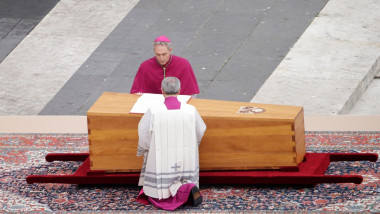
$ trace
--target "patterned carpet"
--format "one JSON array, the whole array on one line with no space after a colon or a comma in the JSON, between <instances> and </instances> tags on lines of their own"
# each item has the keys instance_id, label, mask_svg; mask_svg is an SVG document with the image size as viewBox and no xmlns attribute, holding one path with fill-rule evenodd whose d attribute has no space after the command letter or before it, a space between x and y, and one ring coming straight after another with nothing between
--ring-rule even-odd
<instances>
[{"instance_id":1,"label":"patterned carpet","mask_svg":"<svg viewBox=\"0 0 380 214\"><path fill-rule=\"evenodd\" d=\"M40 134L1 134L0 139L0 212L12 212L19 213L23 212L84 213L99 213L117 212L150 213L165 212L148 205L143 205L135 201L140 188L133 186L120 185L96 186L83 186L64 184L27 184L25 178L32 174L72 174L81 163L71 162L59 162L47 163L44 158L47 153L58 152L88 152L88 146L87 135L61 134L44 135ZM380 213L380 175L379 171L380 161L374 162L336 162L331 164L326 174L360 174L365 179L361 185L349 184L321 184L314 187L296 186L240 185L200 185L204 201L199 207L184 206L175 212L182 213L245 213L268 212L300 212L304 213L315 212L367 212ZM380 155L380 132L306 132L307 152L374 152Z\"/></svg>"}]
</instances>

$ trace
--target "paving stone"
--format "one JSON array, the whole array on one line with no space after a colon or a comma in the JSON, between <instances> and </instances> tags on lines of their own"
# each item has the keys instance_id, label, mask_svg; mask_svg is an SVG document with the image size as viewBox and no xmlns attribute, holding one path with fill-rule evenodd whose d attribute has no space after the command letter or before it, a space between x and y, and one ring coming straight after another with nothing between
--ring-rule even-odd
<instances>
[{"instance_id":1,"label":"paving stone","mask_svg":"<svg viewBox=\"0 0 380 214\"><path fill-rule=\"evenodd\" d=\"M110 75L107 79L117 77L110 86L121 85L116 89L129 92L134 77L140 63L144 60L154 56L152 44L155 37L159 35L164 34L172 39L175 47L173 54L178 53L185 48L187 43L193 38L193 29L183 31L183 24L179 23L177 28L180 32L174 32L166 33L173 25L168 25L169 18L165 14L170 14L176 21L180 13L175 12L179 3L172 1L149 4L145 1L140 1L138 5L124 19L117 27L104 41L81 67L76 73L83 75L101 74ZM96 84L89 86L93 92L91 100L96 100L100 94L102 89L113 90L106 84L111 80L106 80L105 84ZM63 92L58 94L49 102L48 106L54 106L55 102L60 103L58 99L62 99L66 100L70 99L70 93ZM82 90L78 84L69 82L76 82L74 74L71 79L64 85L61 91L71 91L73 87L78 87L77 90ZM82 103L78 103L74 106L87 106L85 99ZM197 18L197 26L202 25L204 20ZM201 6L192 0L186 4L193 4L200 8ZM117 80L123 81L128 80L128 83L116 84ZM177 37L179 41L183 41L182 43L175 41ZM167 2L172 7L166 7ZM39 114L45 114L44 110ZM173 10L173 13L166 11ZM62 98L65 94L68 97ZM125 54L124 59L121 54Z\"/></svg>"},{"instance_id":2,"label":"paving stone","mask_svg":"<svg viewBox=\"0 0 380 214\"><path fill-rule=\"evenodd\" d=\"M107 76L102 84L93 84L88 86L91 90L90 98L78 102L74 106L83 106L78 114L85 114L85 110L90 107L89 103L96 100L103 90L129 91L136 72L141 62L153 56L152 42L157 35L166 35L172 40L174 47L173 54L187 58L192 65L201 90L199 98L249 101L260 86L271 73L295 42L321 8L321 4L309 6L313 4L307 1L268 1L260 0L250 1L246 0L206 1L175 1L171 0L155 1L140 0L133 10L126 16L87 60L76 73L82 75L88 75L99 74ZM79 84L69 82L76 82L74 74L58 94L66 95L68 97L56 96L49 103L60 103L59 99L69 100L70 93L64 93L65 90L71 91L73 87L78 87L74 90L83 90Z\"/></svg>"},{"instance_id":3,"label":"paving stone","mask_svg":"<svg viewBox=\"0 0 380 214\"><path fill-rule=\"evenodd\" d=\"M371 0L359 1L330 0L297 42L292 49L256 94L251 101L265 103L303 106L306 115L328 115L347 114L360 97L380 69L379 56L379 35L380 29L378 24L380 0L373 1Z\"/></svg>"},{"instance_id":4,"label":"paving stone","mask_svg":"<svg viewBox=\"0 0 380 214\"><path fill-rule=\"evenodd\" d=\"M138 62L139 62L143 59L139 59L141 58L136 56L134 57L129 57L124 59L126 60L121 61L118 65L109 76L110 77L128 77L134 79L134 78L139 67L136 63L133 63L131 66L131 61ZM130 59L132 58L133 60Z\"/></svg>"},{"instance_id":5,"label":"paving stone","mask_svg":"<svg viewBox=\"0 0 380 214\"><path fill-rule=\"evenodd\" d=\"M249 96L248 92L250 92L255 85L255 82L257 85L258 80L251 80L252 84L252 85L243 84L238 87L237 87L235 82L239 81L235 79L234 78L234 82L230 80L214 80L212 85L211 86L207 86L206 94L201 93L197 98L202 98L206 96L209 97L213 97L213 99L216 99L220 100L227 96L229 97L229 101L241 101L241 99L248 95Z\"/></svg>"},{"instance_id":6,"label":"paving stone","mask_svg":"<svg viewBox=\"0 0 380 214\"><path fill-rule=\"evenodd\" d=\"M0 3L0 11L1 17L15 18L24 19L37 19L41 20L59 1L60 0L1 0Z\"/></svg>"},{"instance_id":7,"label":"paving stone","mask_svg":"<svg viewBox=\"0 0 380 214\"><path fill-rule=\"evenodd\" d=\"M363 94L358 100L349 112L348 114L351 115L380 115L380 104L379 100L380 94L380 79L374 79L368 87Z\"/></svg>"},{"instance_id":8,"label":"paving stone","mask_svg":"<svg viewBox=\"0 0 380 214\"><path fill-rule=\"evenodd\" d=\"M65 83L40 112L43 115L85 115L87 111L104 91L108 91L128 93L139 65L144 60L153 56L152 40L159 35L166 35L173 41L174 49L173 54L187 58L193 66L201 92L197 98L243 101L249 101L268 79L325 4L328 0L317 1L301 0L212 0L206 1L190 0L186 1L170 0L151 1L141 0L122 20L103 41L87 58L83 57L75 61L79 69L67 80L68 74L56 74L54 80L50 77L52 83L59 79ZM0 59L7 55L6 51L12 50L17 43L17 39L22 40L38 22L40 16L34 11L43 11L45 7L36 6L37 0L25 1L17 0L15 5L19 4L19 12L16 5L6 9L1 7L4 2L10 4L10 0L0 1ZM94 23L75 25L70 33L54 23L59 22L66 26L73 20L80 22L82 18L71 16L80 13L82 7L73 7L73 11L62 11L56 16L48 18L39 31L40 35L62 37L61 45L72 45L72 38L96 34L103 35L105 31L89 30L83 32L79 31L86 27L93 29ZM327 84L323 89L332 91L345 89L334 87L334 81L316 78L315 82L319 84ZM56 57L61 56L54 52L52 42L50 47L40 56L47 57L52 54ZM20 107L24 108L28 105L34 111L39 107L33 106L33 100L28 97ZM98 9L101 2L89 1L88 8ZM43 72L33 70L33 78L39 76L49 79ZM53 70L68 71L63 64L58 63ZM97 24L110 22L104 16ZM331 108L339 109L339 105L331 104ZM18 96L11 97L16 105ZM96 42L87 39L83 44ZM36 10L25 10L25 5ZM74 44L79 48L85 52L80 44ZM305 97L305 102L313 99ZM73 55L82 55L73 51ZM1 91L0 97L6 96ZM75 2L75 0L67 0L66 2ZM44 102L37 98L35 101ZM71 58L65 55L66 60Z\"/></svg>"},{"instance_id":9,"label":"paving stone","mask_svg":"<svg viewBox=\"0 0 380 214\"><path fill-rule=\"evenodd\" d=\"M191 63L197 78L198 79L206 79L211 81L217 74L229 57L233 55L233 51L238 48L240 42L244 39L244 35L234 36L230 36L222 34L213 34L209 35L201 35L192 43L191 47L189 47L184 55Z\"/></svg>"},{"instance_id":10,"label":"paving stone","mask_svg":"<svg viewBox=\"0 0 380 214\"><path fill-rule=\"evenodd\" d=\"M0 39L2 39L6 37L9 33L17 24L20 20L21 19L11 18L7 18L1 17L0 20Z\"/></svg>"},{"instance_id":11,"label":"paving stone","mask_svg":"<svg viewBox=\"0 0 380 214\"><path fill-rule=\"evenodd\" d=\"M21 115L31 115L38 114L58 92L67 81L99 45L132 8L136 4L138 0L128 0L130 1L118 0L101 1L93 0L61 0L54 8L3 61L0 65L0 96L0 114ZM65 97L64 101L58 101L61 103L77 99L72 97L70 93L61 93L58 97ZM71 111L69 105L62 107L58 105L54 105L58 111L77 112L75 108ZM83 90L84 92L77 91L82 101L87 99L81 95L91 96L87 92L87 88L82 87L78 90ZM107 72L99 69L92 72L100 75ZM30 19L31 15L27 14L23 19ZM86 78L91 79L91 75ZM87 81L84 85L89 84Z\"/></svg>"},{"instance_id":12,"label":"paving stone","mask_svg":"<svg viewBox=\"0 0 380 214\"><path fill-rule=\"evenodd\" d=\"M49 102L39 114L42 115L52 115L50 114L65 115L69 114L72 115L76 115L80 110L83 106L83 103L87 101L93 92L93 88L95 85L98 86L103 84L106 78L106 75L75 75L75 81L71 81L66 84L67 90L61 90L54 96L57 97L57 101L53 102ZM55 109L60 109L60 112L54 113Z\"/></svg>"},{"instance_id":13,"label":"paving stone","mask_svg":"<svg viewBox=\"0 0 380 214\"><path fill-rule=\"evenodd\" d=\"M248 102L252 99L251 96L256 93L289 51L292 46L302 34L314 17L324 5L322 1L317 5L302 1L279 1L266 5L262 6L261 12L254 16L253 23L248 35L236 49L234 53L228 58L223 66L214 78L210 82L207 87L199 96L200 98L223 99ZM227 83L229 81L234 83Z\"/></svg>"},{"instance_id":14,"label":"paving stone","mask_svg":"<svg viewBox=\"0 0 380 214\"><path fill-rule=\"evenodd\" d=\"M56 4L60 0L31 0L27 1L23 0L2 0L0 3L0 64L9 54L31 31L40 21Z\"/></svg>"},{"instance_id":15,"label":"paving stone","mask_svg":"<svg viewBox=\"0 0 380 214\"><path fill-rule=\"evenodd\" d=\"M110 92L125 93L129 93L132 84L131 84L134 78L123 77L119 77L113 76L114 77L109 76L105 80L100 87L96 88L98 89L92 93L88 98L88 100L82 104L82 108L75 114L80 115L86 115L89 108L90 109L91 107L101 95L104 91Z\"/></svg>"}]
</instances>

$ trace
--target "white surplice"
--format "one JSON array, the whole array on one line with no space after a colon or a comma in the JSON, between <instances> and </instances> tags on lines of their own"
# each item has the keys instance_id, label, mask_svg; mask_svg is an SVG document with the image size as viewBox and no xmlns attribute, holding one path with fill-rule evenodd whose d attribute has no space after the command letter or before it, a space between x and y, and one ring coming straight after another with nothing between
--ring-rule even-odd
<instances>
[{"instance_id":1,"label":"white surplice","mask_svg":"<svg viewBox=\"0 0 380 214\"><path fill-rule=\"evenodd\" d=\"M199 162L198 147L206 129L206 125L193 105L182 103L180 109L172 110L168 110L163 102L162 104L152 107L146 112L140 121L138 128L139 138L137 156L144 155L144 162L141 173L139 182L139 186L143 186L144 192L147 196L160 199L164 199L175 195L179 187L184 183L195 183L198 187L199 179Z\"/></svg>"}]
</instances>

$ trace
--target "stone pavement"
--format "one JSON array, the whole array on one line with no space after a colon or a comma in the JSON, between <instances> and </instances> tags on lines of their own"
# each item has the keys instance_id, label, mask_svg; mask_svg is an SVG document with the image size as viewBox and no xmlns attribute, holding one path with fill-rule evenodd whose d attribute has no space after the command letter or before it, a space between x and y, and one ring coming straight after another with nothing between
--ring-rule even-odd
<instances>
[{"instance_id":1,"label":"stone pavement","mask_svg":"<svg viewBox=\"0 0 380 214\"><path fill-rule=\"evenodd\" d=\"M138 1L112 0L107 1L87 0L61 0L57 4L44 18L18 45L0 64L0 115L37 115L100 44L134 6ZM15 3L23 5L25 1L15 1ZM57 111L62 111L62 108L57 107ZM36 4L36 8L43 6ZM14 4L11 1L9 5ZM41 1L42 5L45 3Z\"/></svg>"},{"instance_id":2,"label":"stone pavement","mask_svg":"<svg viewBox=\"0 0 380 214\"><path fill-rule=\"evenodd\" d=\"M348 114L353 115L380 115L380 73L378 73L372 81L366 90L363 94L358 100L352 108Z\"/></svg>"},{"instance_id":3,"label":"stone pavement","mask_svg":"<svg viewBox=\"0 0 380 214\"><path fill-rule=\"evenodd\" d=\"M349 1L345 0L330 0L325 7L315 19L285 58L265 83L252 100L254 102L304 106L305 113L317 115L333 114L331 115L351 113L359 113L361 108L368 113L375 113L380 114L380 93L378 80L373 78L380 72L380 0ZM372 81L372 85L367 92L362 96L368 86ZM353 109L358 100L362 101Z\"/></svg>"},{"instance_id":4,"label":"stone pavement","mask_svg":"<svg viewBox=\"0 0 380 214\"><path fill-rule=\"evenodd\" d=\"M103 91L129 92L137 68L143 60L153 56L152 41L157 35L165 34L174 42L174 54L188 58L193 67L201 89L200 98L245 101L249 102L258 91L258 97L273 98L264 102L273 104L283 97L268 85L278 73L287 74L286 79L281 81L286 89L294 85L292 97L297 97L297 92L314 96L317 88L306 87L314 82L316 78L299 78L303 81L294 81L288 74L300 76L291 69L281 72L284 62L299 62L308 71L322 62L313 59L323 58L327 64L340 60L353 50L345 48L345 44L338 41L351 37L346 35L358 35L344 28L330 44L335 59L325 53L328 48L316 48L320 43L309 36L310 32L327 34L324 28L330 29L343 28L346 19L359 22L349 23L351 27L361 23L364 36L361 41L370 37L373 47L356 45L355 58L346 57L353 63L346 66L344 72L356 74L356 70L348 71L357 64L363 68L374 67L371 75L354 75L346 80L340 76L342 82L347 82L353 87L357 87L351 79L356 78L363 83L361 91L350 91L342 87L338 87L346 97L355 92L357 97L351 100L346 112L352 107L356 100L362 101L367 106L366 96L360 97L378 68L373 63L379 45L374 39L379 36L378 28L372 24L378 21L377 6L380 0L365 0L359 4L352 0L332 0L324 7L327 1L287 0L230 0L186 1L164 0L157 1L139 0L132 1L116 0L103 1L89 0L61 0L30 34L0 63L0 115L85 115L88 109ZM343 112L326 108L317 112L311 111L310 103L320 109L318 98L314 103L309 101L309 97L298 96L300 100L295 99L286 104L295 105L301 103L305 106L305 114L337 114ZM317 95L324 97L334 96L325 106L338 105L344 106L345 100L338 100L333 92L336 82L325 79L321 85L324 90ZM303 45L316 55L294 54ZM324 75L334 76L335 69L328 69ZM313 27L323 17L325 22L319 22L319 27ZM365 91L379 91L374 86ZM339 51L332 45L336 43L340 44ZM356 112L360 114L363 107L358 106ZM367 80L362 82L363 76L368 76ZM371 92L367 97L377 96ZM315 69L316 75L322 71ZM323 7L322 16L318 15Z\"/></svg>"},{"instance_id":5,"label":"stone pavement","mask_svg":"<svg viewBox=\"0 0 380 214\"><path fill-rule=\"evenodd\" d=\"M56 4L60 0L31 0L27 1L15 0L1 0L0 5L0 63L4 60L13 49L22 41Z\"/></svg>"},{"instance_id":6,"label":"stone pavement","mask_svg":"<svg viewBox=\"0 0 380 214\"><path fill-rule=\"evenodd\" d=\"M301 0L283 1L251 1L247 0L203 1L194 0L178 1L158 1L140 0L133 10L125 17L115 29L68 81L64 86L40 113L45 115L58 114L85 114L103 91L129 92L134 77L140 63L144 60L153 57L152 42L156 36L164 34L172 39L174 47L174 53L188 59L192 65L200 87L198 98L249 101L255 93L301 35L325 3L321 1L313 2Z\"/></svg>"}]
</instances>

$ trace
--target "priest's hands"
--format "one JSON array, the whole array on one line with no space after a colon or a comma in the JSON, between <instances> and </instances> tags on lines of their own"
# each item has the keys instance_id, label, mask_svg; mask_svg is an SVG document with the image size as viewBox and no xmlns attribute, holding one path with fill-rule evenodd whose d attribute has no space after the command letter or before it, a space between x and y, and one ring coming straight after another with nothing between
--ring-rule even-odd
<instances>
[{"instance_id":1,"label":"priest's hands","mask_svg":"<svg viewBox=\"0 0 380 214\"><path fill-rule=\"evenodd\" d=\"M133 94L140 96L144 93L140 92L138 92Z\"/></svg>"}]
</instances>

